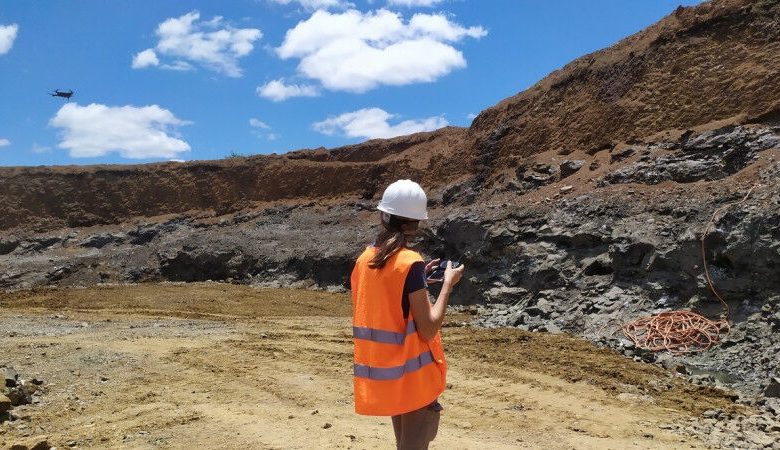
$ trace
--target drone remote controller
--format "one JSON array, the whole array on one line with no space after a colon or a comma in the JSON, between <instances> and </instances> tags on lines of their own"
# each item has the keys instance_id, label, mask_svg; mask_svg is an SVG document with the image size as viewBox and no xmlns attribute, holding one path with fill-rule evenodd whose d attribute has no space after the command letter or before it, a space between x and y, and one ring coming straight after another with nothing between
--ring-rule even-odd
<instances>
[{"instance_id":1,"label":"drone remote controller","mask_svg":"<svg viewBox=\"0 0 780 450\"><path fill-rule=\"evenodd\" d=\"M448 260L442 260L432 271L428 276L428 279L434 281L439 281L443 280L445 271L447 267ZM456 261L452 261L452 268L454 269L460 266L460 263Z\"/></svg>"}]
</instances>

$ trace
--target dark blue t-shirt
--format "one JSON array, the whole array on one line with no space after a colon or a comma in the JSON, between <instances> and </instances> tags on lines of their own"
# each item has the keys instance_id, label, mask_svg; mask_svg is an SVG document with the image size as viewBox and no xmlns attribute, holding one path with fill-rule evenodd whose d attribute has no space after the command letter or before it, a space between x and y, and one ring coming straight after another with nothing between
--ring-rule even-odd
<instances>
[{"instance_id":1,"label":"dark blue t-shirt","mask_svg":"<svg viewBox=\"0 0 780 450\"><path fill-rule=\"evenodd\" d=\"M404 318L408 318L410 306L409 295L411 293L427 287L425 272L425 263L421 261L413 263L407 275L405 282L402 299L402 305Z\"/></svg>"}]
</instances>

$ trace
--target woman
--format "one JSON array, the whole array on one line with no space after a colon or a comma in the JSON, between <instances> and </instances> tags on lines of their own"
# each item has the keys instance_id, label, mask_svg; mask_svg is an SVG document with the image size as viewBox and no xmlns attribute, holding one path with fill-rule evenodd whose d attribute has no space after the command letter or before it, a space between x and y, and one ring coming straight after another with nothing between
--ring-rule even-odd
<instances>
[{"instance_id":1,"label":"woman","mask_svg":"<svg viewBox=\"0 0 780 450\"><path fill-rule=\"evenodd\" d=\"M421 255L406 246L417 233L419 221L428 219L426 194L418 184L410 180L398 180L386 189L379 206L382 228L373 246L367 248L357 260L351 279L353 305L354 375L355 406L357 414L391 416L398 449L426 449L437 433L441 408L436 398L445 390L447 369L439 332L452 288L462 277L464 267L453 268L448 264L437 301L432 305L427 294L426 275L440 260L435 260L426 265Z\"/></svg>"}]
</instances>

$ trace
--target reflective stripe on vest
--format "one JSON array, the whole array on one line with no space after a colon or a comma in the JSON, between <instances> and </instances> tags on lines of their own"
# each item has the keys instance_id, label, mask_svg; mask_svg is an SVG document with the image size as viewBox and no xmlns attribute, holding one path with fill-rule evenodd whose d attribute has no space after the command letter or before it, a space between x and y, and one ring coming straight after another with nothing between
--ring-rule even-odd
<instances>
[{"instance_id":1,"label":"reflective stripe on vest","mask_svg":"<svg viewBox=\"0 0 780 450\"><path fill-rule=\"evenodd\" d=\"M409 335L416 332L416 327L414 321L410 320L407 324L406 331L405 333L400 333L377 329L373 328L353 326L353 338L367 340L375 342L388 344L403 345L407 335Z\"/></svg>"},{"instance_id":2,"label":"reflective stripe on vest","mask_svg":"<svg viewBox=\"0 0 780 450\"><path fill-rule=\"evenodd\" d=\"M405 364L400 366L385 368L372 367L367 365L358 364L354 364L354 377L365 378L382 381L399 379L407 373L416 371L433 362L433 356L431 352L427 351L414 358L407 360Z\"/></svg>"}]
</instances>

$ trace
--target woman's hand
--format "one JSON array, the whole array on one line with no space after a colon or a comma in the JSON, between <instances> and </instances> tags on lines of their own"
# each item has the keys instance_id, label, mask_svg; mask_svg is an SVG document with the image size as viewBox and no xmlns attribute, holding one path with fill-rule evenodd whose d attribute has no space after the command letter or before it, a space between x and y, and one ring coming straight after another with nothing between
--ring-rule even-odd
<instances>
[{"instance_id":1,"label":"woman's hand","mask_svg":"<svg viewBox=\"0 0 780 450\"><path fill-rule=\"evenodd\" d=\"M450 287L450 288L456 285L460 280L464 272L465 267L462 263L455 269L452 268L452 262L448 260L447 266L445 270L443 281L443 286Z\"/></svg>"},{"instance_id":2,"label":"woman's hand","mask_svg":"<svg viewBox=\"0 0 780 450\"><path fill-rule=\"evenodd\" d=\"M426 264L425 269L425 273L426 279L428 283L435 283L440 282L443 280L434 279L430 279L428 278L430 274L439 264L441 260L441 259L438 258L433 260Z\"/></svg>"},{"instance_id":3,"label":"woman's hand","mask_svg":"<svg viewBox=\"0 0 780 450\"><path fill-rule=\"evenodd\" d=\"M438 298L433 305L430 303L427 289L420 289L414 292L409 293L409 297L411 313L416 325L418 335L425 341L432 339L441 328L452 287L459 282L464 272L464 266L462 265L455 269L452 268L452 262L448 261L444 274L443 280L443 285L439 293ZM435 264L439 264L440 260L435 260L426 265L426 269L435 267Z\"/></svg>"}]
</instances>

